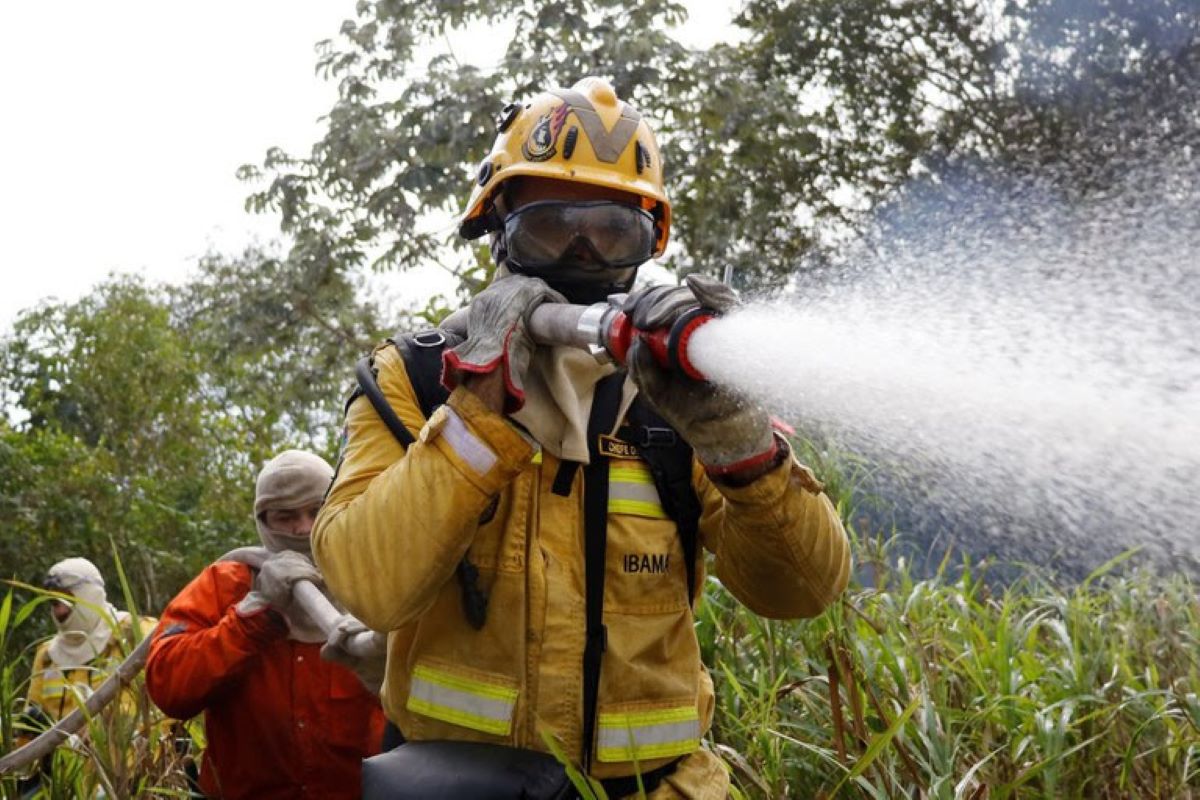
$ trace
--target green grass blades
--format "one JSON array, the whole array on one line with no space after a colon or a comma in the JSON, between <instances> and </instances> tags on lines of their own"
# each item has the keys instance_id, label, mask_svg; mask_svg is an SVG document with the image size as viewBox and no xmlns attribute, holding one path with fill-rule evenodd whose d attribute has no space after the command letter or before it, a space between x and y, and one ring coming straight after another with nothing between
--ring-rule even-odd
<instances>
[{"instance_id":1,"label":"green grass blades","mask_svg":"<svg viewBox=\"0 0 1200 800\"><path fill-rule=\"evenodd\" d=\"M113 798L188 797L184 760L203 747L180 747L194 738L182 724L166 720L148 699L140 674L120 696L100 713L88 719L84 728L40 763L21 770L19 775L0 776L0 798ZM7 753L44 730L45 722L34 723L22 715L29 686L31 662L37 642L21 647L16 644L31 640L19 629L39 623L37 613L46 614L46 602L55 594L11 580L0 604L0 753ZM132 625L127 637L120 636L124 656L128 654L142 634L137 625ZM127 601L131 598L123 574L119 573Z\"/></svg>"},{"instance_id":2,"label":"green grass blades","mask_svg":"<svg viewBox=\"0 0 1200 800\"><path fill-rule=\"evenodd\" d=\"M1194 584L1181 575L1165 576L1134 568L1129 557L1115 559L1078 584L1062 585L1030 565L1005 587L985 581L985 566L949 556L920 574L892 554L887 537L865 538L851 528L860 570L871 585L854 585L841 600L813 621L767 621L747 611L712 577L699 604L697 631L717 692L714 726L707 745L724 760L739 798L928 798L939 800L1030 798L1184 798L1200 796L1200 613ZM139 685L118 713L91 720L85 735L53 757L39 797L184 796L183 761L203 749L203 731L197 723L163 730ZM38 624L47 597L36 588L12 584L0 598L0 741L6 753L15 741L15 714L27 689L32 648L26 628ZM581 796L600 799L604 793L574 767L551 736L544 743L565 765ZM2 797L20 797L13 777L0 780ZM842 502L844 516L853 520L853 508Z\"/></svg>"},{"instance_id":3,"label":"green grass blades","mask_svg":"<svg viewBox=\"0 0 1200 800\"><path fill-rule=\"evenodd\" d=\"M769 622L752 616L711 579L698 632L718 690L713 736L740 792L748 797L1029 798L1190 797L1200 793L1200 609L1190 580L1128 568L1123 556L1075 586L1061 586L1031 567L1005 589L985 584L976 564L943 565L932 579L918 581L898 559L880 559L874 588L856 587L821 617L804 622Z\"/></svg>"}]
</instances>

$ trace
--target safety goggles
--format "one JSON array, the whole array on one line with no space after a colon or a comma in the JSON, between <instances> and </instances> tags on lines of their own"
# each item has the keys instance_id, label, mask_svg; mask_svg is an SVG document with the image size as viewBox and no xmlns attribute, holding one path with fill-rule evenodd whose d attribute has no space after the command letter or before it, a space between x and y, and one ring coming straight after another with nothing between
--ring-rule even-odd
<instances>
[{"instance_id":1,"label":"safety goggles","mask_svg":"<svg viewBox=\"0 0 1200 800\"><path fill-rule=\"evenodd\" d=\"M644 209L614 201L572 201L546 200L528 204L507 215L503 222L509 262L527 270L536 270L559 266L574 266L596 270L633 267L642 264L652 256L656 242L653 216Z\"/></svg>"},{"instance_id":2,"label":"safety goggles","mask_svg":"<svg viewBox=\"0 0 1200 800\"><path fill-rule=\"evenodd\" d=\"M96 583L93 579L84 576L67 573L59 573L57 574L47 574L42 581L43 588L52 591L63 593L71 593L71 590L85 583Z\"/></svg>"}]
</instances>

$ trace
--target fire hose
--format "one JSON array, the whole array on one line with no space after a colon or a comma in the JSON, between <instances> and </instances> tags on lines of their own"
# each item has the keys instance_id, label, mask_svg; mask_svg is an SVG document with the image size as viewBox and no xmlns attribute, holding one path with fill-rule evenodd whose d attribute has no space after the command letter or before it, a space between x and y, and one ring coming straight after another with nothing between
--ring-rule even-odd
<instances>
[{"instance_id":1,"label":"fire hose","mask_svg":"<svg viewBox=\"0 0 1200 800\"><path fill-rule=\"evenodd\" d=\"M116 669L80 706L28 743L0 758L0 776L17 770L44 757L81 729L93 717L117 697L122 689L129 685L146 664L152 636L145 636ZM307 581L298 581L293 587L293 600L327 636L344 615L336 609L315 585ZM344 648L352 655L362 658L376 657L381 652L381 634L367 631L348 638ZM263 547L242 547L226 553L219 560L243 563L258 569L270 553Z\"/></svg>"},{"instance_id":2,"label":"fire hose","mask_svg":"<svg viewBox=\"0 0 1200 800\"><path fill-rule=\"evenodd\" d=\"M587 305L560 303L544 303L534 309L526 320L529 333L536 344L551 346L570 346L606 355L618 363L624 364L635 338L646 342L657 361L663 366L679 371L698 382L707 378L692 360L689 349L694 335L702 326L720 317L718 312L698 305L682 313L671 326L651 331L638 330L619 306L626 295L613 295L608 301ZM446 319L441 326L465 336L467 332L467 309L461 309Z\"/></svg>"},{"instance_id":3,"label":"fire hose","mask_svg":"<svg viewBox=\"0 0 1200 800\"><path fill-rule=\"evenodd\" d=\"M528 322L530 334L536 343L567 345L591 349L600 348L616 361L623 364L635 339L639 338L648 345L656 360L662 365L683 373L694 380L703 381L705 377L689 357L689 346L693 335L699 328L717 318L716 312L699 306L694 307L681 314L670 327L649 331L635 329L629 317L612 301L587 306L553 303L541 304L531 313Z\"/></svg>"}]
</instances>

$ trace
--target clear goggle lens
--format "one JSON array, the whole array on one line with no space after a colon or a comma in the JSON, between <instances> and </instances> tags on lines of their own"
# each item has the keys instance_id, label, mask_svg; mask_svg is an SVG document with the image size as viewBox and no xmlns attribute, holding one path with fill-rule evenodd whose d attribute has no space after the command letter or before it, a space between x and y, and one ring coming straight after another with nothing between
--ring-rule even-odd
<instances>
[{"instance_id":1,"label":"clear goggle lens","mask_svg":"<svg viewBox=\"0 0 1200 800\"><path fill-rule=\"evenodd\" d=\"M642 264L652 256L656 242L653 216L646 210L615 201L595 201L577 202L550 200L524 205L506 217L504 227L509 260L518 266L528 269L543 269L556 266L574 266L597 270L632 267Z\"/></svg>"}]
</instances>

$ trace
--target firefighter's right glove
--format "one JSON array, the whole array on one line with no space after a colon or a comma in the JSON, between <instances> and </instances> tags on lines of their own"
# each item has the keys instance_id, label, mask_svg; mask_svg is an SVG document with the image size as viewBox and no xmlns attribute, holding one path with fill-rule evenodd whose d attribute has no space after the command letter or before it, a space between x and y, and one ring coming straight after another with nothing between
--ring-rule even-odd
<instances>
[{"instance_id":1,"label":"firefighter's right glove","mask_svg":"<svg viewBox=\"0 0 1200 800\"><path fill-rule=\"evenodd\" d=\"M249 616L268 608L285 615L293 600L293 587L297 581L306 580L318 585L322 584L322 578L318 570L307 557L298 552L285 550L273 554L264 561L255 578L252 589L236 606L237 613L243 616Z\"/></svg>"},{"instance_id":2,"label":"firefighter's right glove","mask_svg":"<svg viewBox=\"0 0 1200 800\"><path fill-rule=\"evenodd\" d=\"M345 615L338 621L320 652L323 660L339 664L353 671L364 686L375 695L379 694L385 677L386 669L387 635L373 631L357 619L349 615ZM351 653L346 645L350 639L366 632L371 635L368 652L358 655Z\"/></svg>"},{"instance_id":3,"label":"firefighter's right glove","mask_svg":"<svg viewBox=\"0 0 1200 800\"><path fill-rule=\"evenodd\" d=\"M507 398L506 411L517 411L524 403L523 380L536 346L528 334L527 321L530 313L543 302L566 302L564 297L552 289L542 279L521 275L509 275L495 281L474 298L469 309L467 339L456 347L444 353L444 381L447 388L453 390L466 374L488 374L498 370L502 371Z\"/></svg>"}]
</instances>

